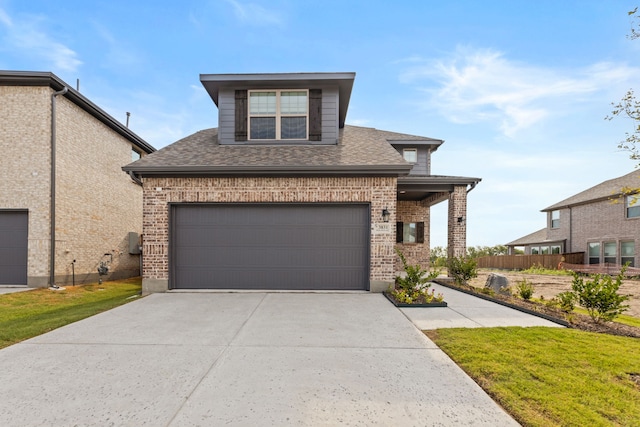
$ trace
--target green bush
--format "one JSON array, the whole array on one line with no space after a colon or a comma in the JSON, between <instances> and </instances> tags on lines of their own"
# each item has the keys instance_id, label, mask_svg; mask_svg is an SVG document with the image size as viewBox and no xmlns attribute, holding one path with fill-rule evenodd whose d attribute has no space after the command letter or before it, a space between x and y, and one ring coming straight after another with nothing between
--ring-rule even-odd
<instances>
[{"instance_id":1,"label":"green bush","mask_svg":"<svg viewBox=\"0 0 640 427\"><path fill-rule=\"evenodd\" d=\"M477 277L477 261L475 258L468 256L462 256L458 257L452 257L447 260L447 265L449 273L457 284L466 284L471 279Z\"/></svg>"},{"instance_id":2,"label":"green bush","mask_svg":"<svg viewBox=\"0 0 640 427\"><path fill-rule=\"evenodd\" d=\"M516 287L517 294L523 299L526 300L530 300L532 297L534 292L534 288L533 284L532 284L525 279L521 280L523 281L519 281Z\"/></svg>"},{"instance_id":3,"label":"green bush","mask_svg":"<svg viewBox=\"0 0 640 427\"><path fill-rule=\"evenodd\" d=\"M595 323L602 321L611 321L620 314L627 310L629 306L623 303L629 299L628 295L619 295L618 291L622 283L626 267L624 267L614 280L611 276L596 274L591 276L591 280L586 280L581 276L576 273L573 274L572 291L578 304L587 310L590 316Z\"/></svg>"},{"instance_id":4,"label":"green bush","mask_svg":"<svg viewBox=\"0 0 640 427\"><path fill-rule=\"evenodd\" d=\"M576 298L575 294L571 291L566 291L559 294L551 301L557 304L562 311L569 313L573 311L575 307Z\"/></svg>"},{"instance_id":5,"label":"green bush","mask_svg":"<svg viewBox=\"0 0 640 427\"><path fill-rule=\"evenodd\" d=\"M443 300L441 293L436 295L434 290L430 291L425 285L440 275L440 271L436 269L429 271L418 265L409 265L403 253L396 249L396 252L400 258L406 275L405 277L397 276L395 280L396 288L390 291L397 301L409 304L420 301L426 302L437 301L439 302Z\"/></svg>"}]
</instances>

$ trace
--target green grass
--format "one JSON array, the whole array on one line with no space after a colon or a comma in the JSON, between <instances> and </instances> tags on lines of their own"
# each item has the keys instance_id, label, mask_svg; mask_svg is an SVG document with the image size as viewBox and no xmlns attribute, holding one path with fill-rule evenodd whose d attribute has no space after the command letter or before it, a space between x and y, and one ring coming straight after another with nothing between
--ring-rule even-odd
<instances>
[{"instance_id":1,"label":"green grass","mask_svg":"<svg viewBox=\"0 0 640 427\"><path fill-rule=\"evenodd\" d=\"M121 305L132 300L132 296L139 295L141 291L141 278L119 281L105 282L101 285L93 284L73 287L68 285L65 290L55 291L45 288L22 292L0 295L0 349L13 344Z\"/></svg>"},{"instance_id":2,"label":"green grass","mask_svg":"<svg viewBox=\"0 0 640 427\"><path fill-rule=\"evenodd\" d=\"M569 276L572 274L571 271L567 270L547 269L539 264L531 266L530 268L521 271L521 273L541 275L560 276Z\"/></svg>"},{"instance_id":3,"label":"green grass","mask_svg":"<svg viewBox=\"0 0 640 427\"><path fill-rule=\"evenodd\" d=\"M632 381L630 373L640 373L640 340L559 328L508 328L444 329L427 333L440 348L444 351L519 422L525 426L640 426L640 386Z\"/></svg>"},{"instance_id":4,"label":"green grass","mask_svg":"<svg viewBox=\"0 0 640 427\"><path fill-rule=\"evenodd\" d=\"M618 323L624 324L630 326L640 327L640 318L632 316L626 315L619 315L612 320ZM574 312L581 314L588 315L588 311L586 309L579 307L575 307Z\"/></svg>"}]
</instances>

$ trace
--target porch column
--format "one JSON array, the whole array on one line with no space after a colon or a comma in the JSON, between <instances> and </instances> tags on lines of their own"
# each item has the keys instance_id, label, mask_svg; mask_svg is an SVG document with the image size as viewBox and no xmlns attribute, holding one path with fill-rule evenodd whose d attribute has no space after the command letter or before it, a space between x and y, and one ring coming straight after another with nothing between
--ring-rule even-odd
<instances>
[{"instance_id":1,"label":"porch column","mask_svg":"<svg viewBox=\"0 0 640 427\"><path fill-rule=\"evenodd\" d=\"M466 255L466 233L467 211L467 185L462 186L455 186L453 190L449 195L448 208L448 257L457 257Z\"/></svg>"}]
</instances>

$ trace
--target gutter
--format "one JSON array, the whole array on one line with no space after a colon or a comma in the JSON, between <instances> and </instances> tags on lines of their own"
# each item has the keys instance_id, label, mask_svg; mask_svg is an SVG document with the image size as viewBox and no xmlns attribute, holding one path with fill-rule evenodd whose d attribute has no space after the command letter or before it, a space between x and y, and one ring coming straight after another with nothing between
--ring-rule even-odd
<instances>
[{"instance_id":1,"label":"gutter","mask_svg":"<svg viewBox=\"0 0 640 427\"><path fill-rule=\"evenodd\" d=\"M50 269L49 286L52 288L58 288L55 284L55 252L56 248L55 244L56 212L56 97L59 95L65 95L68 91L68 87L64 86L60 91L54 92L51 96L51 159L50 182Z\"/></svg>"}]
</instances>

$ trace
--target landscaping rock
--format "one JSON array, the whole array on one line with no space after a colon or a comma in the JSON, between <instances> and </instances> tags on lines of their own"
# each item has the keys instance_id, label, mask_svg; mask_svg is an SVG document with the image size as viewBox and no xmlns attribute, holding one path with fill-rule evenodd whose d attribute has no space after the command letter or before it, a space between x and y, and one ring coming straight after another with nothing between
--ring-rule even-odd
<instances>
[{"instance_id":1,"label":"landscaping rock","mask_svg":"<svg viewBox=\"0 0 640 427\"><path fill-rule=\"evenodd\" d=\"M500 274L490 273L485 284L485 289L490 289L498 294L507 295L511 295L509 288L509 283L508 278Z\"/></svg>"}]
</instances>

